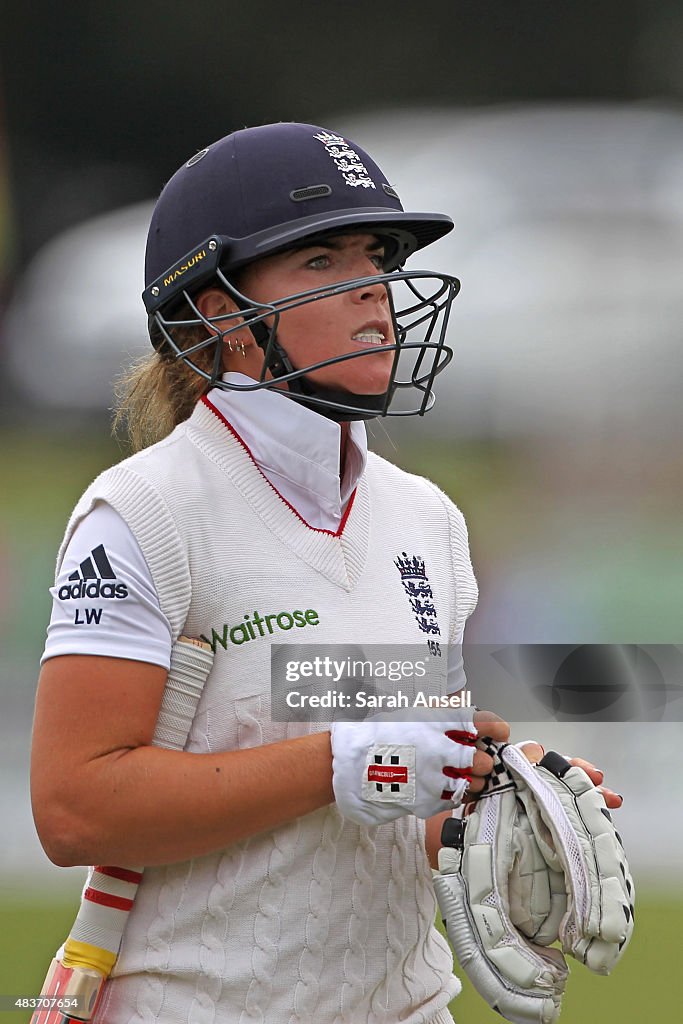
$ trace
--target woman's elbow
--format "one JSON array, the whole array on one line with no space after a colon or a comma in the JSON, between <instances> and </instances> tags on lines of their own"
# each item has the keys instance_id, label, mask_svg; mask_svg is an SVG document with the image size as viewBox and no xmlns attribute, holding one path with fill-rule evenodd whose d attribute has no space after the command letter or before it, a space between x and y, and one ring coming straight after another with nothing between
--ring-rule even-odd
<instances>
[{"instance_id":1,"label":"woman's elbow","mask_svg":"<svg viewBox=\"0 0 683 1024\"><path fill-rule=\"evenodd\" d=\"M63 801L53 799L48 802L34 796L32 800L34 822L38 836L44 851L52 863L60 867L70 867L94 863L89 853L90 839L83 823L73 809L66 806Z\"/></svg>"}]
</instances>

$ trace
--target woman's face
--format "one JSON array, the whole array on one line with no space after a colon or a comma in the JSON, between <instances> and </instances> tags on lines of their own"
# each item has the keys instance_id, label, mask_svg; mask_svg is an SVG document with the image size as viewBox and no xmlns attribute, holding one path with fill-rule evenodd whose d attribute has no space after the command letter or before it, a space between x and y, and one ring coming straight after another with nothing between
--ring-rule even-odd
<instances>
[{"instance_id":1,"label":"woman's face","mask_svg":"<svg viewBox=\"0 0 683 1024\"><path fill-rule=\"evenodd\" d=\"M278 339L296 370L335 356L365 351L373 354L326 367L307 375L321 386L362 394L381 394L387 390L395 351L383 351L383 347L395 343L386 287L382 283L371 284L282 312L277 332ZM306 290L382 273L383 246L374 235L357 233L333 236L319 243L265 258L247 267L240 276L239 289L251 299L260 302L271 302Z\"/></svg>"}]
</instances>

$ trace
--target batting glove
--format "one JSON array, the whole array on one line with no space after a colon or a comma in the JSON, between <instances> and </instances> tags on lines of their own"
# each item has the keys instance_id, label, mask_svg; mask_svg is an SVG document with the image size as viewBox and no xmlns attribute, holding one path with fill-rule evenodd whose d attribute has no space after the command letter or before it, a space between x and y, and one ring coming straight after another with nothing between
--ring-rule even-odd
<instances>
[{"instance_id":1,"label":"batting glove","mask_svg":"<svg viewBox=\"0 0 683 1024\"><path fill-rule=\"evenodd\" d=\"M549 867L563 872L568 899L567 912L560 923L559 936L564 951L597 973L608 974L620 959L632 935L634 923L634 886L620 836L602 797L585 772L555 752L547 753L535 770L517 749L503 748L502 758L516 785L518 796L525 808L539 848Z\"/></svg>"},{"instance_id":2,"label":"batting glove","mask_svg":"<svg viewBox=\"0 0 683 1024\"><path fill-rule=\"evenodd\" d=\"M334 723L331 730L333 761L333 786L337 804L342 815L361 825L374 826L410 814L427 818L460 803L471 780L477 730L472 720L432 721L428 710L421 721L402 721L398 714L359 722ZM410 714L413 720L420 713L413 710Z\"/></svg>"},{"instance_id":3,"label":"batting glove","mask_svg":"<svg viewBox=\"0 0 683 1024\"><path fill-rule=\"evenodd\" d=\"M464 820L448 819L444 824L439 862L440 873L434 877L434 886L451 945L462 968L478 992L495 1011L513 1024L556 1024L569 971L560 950L547 947L557 939L559 924L567 905L563 875L549 870L537 844L525 812L512 787L503 787L494 797L477 801L471 814Z\"/></svg>"},{"instance_id":4,"label":"batting glove","mask_svg":"<svg viewBox=\"0 0 683 1024\"><path fill-rule=\"evenodd\" d=\"M448 821L443 839L447 846L439 854L440 873L433 881L455 954L475 987L492 1007L513 1024L556 1024L568 973L563 956L548 945L559 938L564 951L598 973L609 973L625 949L633 931L633 884L621 843L603 799L584 771L552 751L536 766L531 765L517 746L487 747L496 764L487 789L466 821Z\"/></svg>"}]
</instances>

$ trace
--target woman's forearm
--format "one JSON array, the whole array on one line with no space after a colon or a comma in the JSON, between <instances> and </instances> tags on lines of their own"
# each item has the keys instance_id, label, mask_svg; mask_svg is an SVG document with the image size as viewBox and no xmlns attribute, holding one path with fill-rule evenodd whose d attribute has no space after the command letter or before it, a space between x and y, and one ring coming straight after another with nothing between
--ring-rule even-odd
<instances>
[{"instance_id":1,"label":"woman's forearm","mask_svg":"<svg viewBox=\"0 0 683 1024\"><path fill-rule=\"evenodd\" d=\"M42 799L35 813L39 834L49 857L61 866L100 863L129 864L150 866L181 861L208 853L311 812L333 801L330 735L326 732L255 748L211 754L176 752L145 746L96 757L85 765L67 791L52 793L49 808Z\"/></svg>"}]
</instances>

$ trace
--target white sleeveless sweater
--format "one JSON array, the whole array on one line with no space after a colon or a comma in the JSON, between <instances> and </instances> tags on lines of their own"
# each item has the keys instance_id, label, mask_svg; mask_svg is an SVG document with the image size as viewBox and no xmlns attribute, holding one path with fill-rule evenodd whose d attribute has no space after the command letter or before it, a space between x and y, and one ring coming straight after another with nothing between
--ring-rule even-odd
<instances>
[{"instance_id":1,"label":"white sleeveless sweater","mask_svg":"<svg viewBox=\"0 0 683 1024\"><path fill-rule=\"evenodd\" d=\"M463 515L434 485L371 455L338 535L309 528L269 484L223 418L205 401L168 438L102 474L85 493L71 518L62 551L77 523L99 499L108 502L127 522L140 545L174 634L203 635L214 642L217 654L185 749L196 752L244 749L324 729L322 725L270 721L270 642L426 645L428 638L447 643L458 636L477 599ZM146 870L126 930L121 954L96 1019L97 1024L378 1024L450 1024L447 1004L459 990L448 945L433 926L436 907L424 847L424 825L411 816L373 829L345 821L332 804L280 828L188 862ZM406 554L424 559L438 634L424 634L394 562Z\"/></svg>"}]
</instances>

